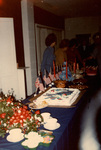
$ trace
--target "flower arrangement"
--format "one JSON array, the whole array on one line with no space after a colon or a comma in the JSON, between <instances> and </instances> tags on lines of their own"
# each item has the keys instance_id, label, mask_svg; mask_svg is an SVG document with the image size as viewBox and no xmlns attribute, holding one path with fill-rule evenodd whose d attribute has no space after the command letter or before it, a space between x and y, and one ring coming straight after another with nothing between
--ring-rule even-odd
<instances>
[{"instance_id":1,"label":"flower arrangement","mask_svg":"<svg viewBox=\"0 0 101 150\"><path fill-rule=\"evenodd\" d=\"M11 129L16 128L21 128L24 133L29 133L31 131L37 131L40 126L40 125L43 120L42 116L41 115L39 110L36 111L32 113L30 110L28 110L27 106L17 101L14 101L14 97L13 97L10 95L5 96L4 94L0 93L0 136L4 137L7 132Z\"/></svg>"}]
</instances>

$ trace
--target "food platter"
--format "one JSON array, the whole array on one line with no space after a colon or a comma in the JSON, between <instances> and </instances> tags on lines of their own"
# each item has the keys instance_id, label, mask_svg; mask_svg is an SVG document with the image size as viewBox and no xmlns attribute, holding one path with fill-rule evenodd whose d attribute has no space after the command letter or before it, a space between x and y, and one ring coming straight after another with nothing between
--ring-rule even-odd
<instances>
[{"instance_id":1,"label":"food platter","mask_svg":"<svg viewBox=\"0 0 101 150\"><path fill-rule=\"evenodd\" d=\"M89 73L91 72L87 73L88 76L96 76L96 73Z\"/></svg>"},{"instance_id":2,"label":"food platter","mask_svg":"<svg viewBox=\"0 0 101 150\"><path fill-rule=\"evenodd\" d=\"M70 85L69 88L75 88L81 90L87 89L89 87L87 85L83 85L77 84L79 85Z\"/></svg>"},{"instance_id":3,"label":"food platter","mask_svg":"<svg viewBox=\"0 0 101 150\"><path fill-rule=\"evenodd\" d=\"M82 84L82 85L87 83L87 79L81 78L79 79L75 79L73 80L73 84Z\"/></svg>"},{"instance_id":4,"label":"food platter","mask_svg":"<svg viewBox=\"0 0 101 150\"><path fill-rule=\"evenodd\" d=\"M87 80L88 79L82 78L78 79L74 79L73 82L72 81L70 85L68 85L69 88L73 88L77 89L82 90L88 89Z\"/></svg>"},{"instance_id":5,"label":"food platter","mask_svg":"<svg viewBox=\"0 0 101 150\"><path fill-rule=\"evenodd\" d=\"M89 67L87 67L86 70L86 74L89 76L96 76L97 74L97 67L91 66Z\"/></svg>"},{"instance_id":6,"label":"food platter","mask_svg":"<svg viewBox=\"0 0 101 150\"><path fill-rule=\"evenodd\" d=\"M49 104L45 101L40 102L42 103L38 103L38 101L33 100L35 101L29 104L29 108L34 109L42 109L47 107L48 105Z\"/></svg>"}]
</instances>

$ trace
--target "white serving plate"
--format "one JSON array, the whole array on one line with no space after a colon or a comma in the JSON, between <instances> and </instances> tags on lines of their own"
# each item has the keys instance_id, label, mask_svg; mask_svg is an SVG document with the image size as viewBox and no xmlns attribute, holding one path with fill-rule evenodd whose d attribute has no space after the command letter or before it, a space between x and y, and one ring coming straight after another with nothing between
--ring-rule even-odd
<instances>
[{"instance_id":1,"label":"white serving plate","mask_svg":"<svg viewBox=\"0 0 101 150\"><path fill-rule=\"evenodd\" d=\"M29 108L34 109L42 109L47 107L48 105L48 103L44 105L41 106L41 104L36 103L36 106L34 106L34 103L30 103L29 106Z\"/></svg>"}]
</instances>

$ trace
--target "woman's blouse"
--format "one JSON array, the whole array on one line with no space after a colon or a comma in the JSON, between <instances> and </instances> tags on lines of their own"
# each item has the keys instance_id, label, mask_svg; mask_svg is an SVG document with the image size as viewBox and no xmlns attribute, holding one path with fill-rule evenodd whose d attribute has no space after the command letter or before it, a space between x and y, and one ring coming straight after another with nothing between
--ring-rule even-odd
<instances>
[{"instance_id":1,"label":"woman's blouse","mask_svg":"<svg viewBox=\"0 0 101 150\"><path fill-rule=\"evenodd\" d=\"M53 61L55 60L54 49L54 48L49 46L49 47L46 48L43 55L43 59L41 65L41 72L43 76L45 72L45 71L49 73L51 68L52 70L53 68Z\"/></svg>"},{"instance_id":2,"label":"woman's blouse","mask_svg":"<svg viewBox=\"0 0 101 150\"><path fill-rule=\"evenodd\" d=\"M64 61L67 61L67 54L65 50L64 52L62 48L60 48L55 51L56 61L56 66L62 65Z\"/></svg>"}]
</instances>

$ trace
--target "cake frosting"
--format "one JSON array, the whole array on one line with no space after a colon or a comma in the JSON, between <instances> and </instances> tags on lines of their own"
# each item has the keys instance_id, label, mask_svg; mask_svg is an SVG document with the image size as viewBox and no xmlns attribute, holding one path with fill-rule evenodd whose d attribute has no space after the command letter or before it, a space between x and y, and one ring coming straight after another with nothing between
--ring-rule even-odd
<instances>
[{"instance_id":1,"label":"cake frosting","mask_svg":"<svg viewBox=\"0 0 101 150\"><path fill-rule=\"evenodd\" d=\"M80 90L71 88L52 88L50 89L44 93L39 97L36 99L36 103L42 103L42 101L46 101L48 104L49 105L53 105L53 106L57 105L62 106L71 106L75 101L77 98L80 92Z\"/></svg>"}]
</instances>

